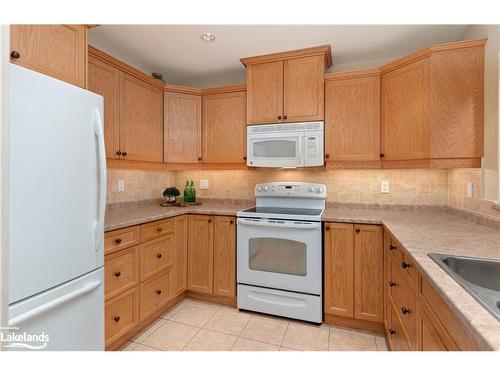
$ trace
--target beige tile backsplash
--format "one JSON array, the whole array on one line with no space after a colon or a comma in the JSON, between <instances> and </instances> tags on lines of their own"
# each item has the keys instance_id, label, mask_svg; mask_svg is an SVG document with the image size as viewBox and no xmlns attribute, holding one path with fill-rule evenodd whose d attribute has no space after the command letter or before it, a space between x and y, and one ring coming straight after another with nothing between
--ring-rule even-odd
<instances>
[{"instance_id":1,"label":"beige tile backsplash","mask_svg":"<svg viewBox=\"0 0 500 375\"><path fill-rule=\"evenodd\" d=\"M165 187L176 185L182 193L186 180L194 180L198 198L254 199L254 188L257 183L277 181L301 181L327 184L327 200L331 202L352 203L449 205L456 207L480 212L484 214L500 217L500 210L493 209L490 201L481 200L481 169L427 170L326 170L318 169L296 170L203 170L177 171L152 171L117 169L108 169L108 203L133 201L160 198ZM473 198L466 198L466 184L470 181L475 183L475 193ZM390 182L390 194L380 194L380 182L385 180ZM200 179L209 180L209 190L199 190ZM117 192L119 178L125 181L125 192Z\"/></svg>"}]
</instances>

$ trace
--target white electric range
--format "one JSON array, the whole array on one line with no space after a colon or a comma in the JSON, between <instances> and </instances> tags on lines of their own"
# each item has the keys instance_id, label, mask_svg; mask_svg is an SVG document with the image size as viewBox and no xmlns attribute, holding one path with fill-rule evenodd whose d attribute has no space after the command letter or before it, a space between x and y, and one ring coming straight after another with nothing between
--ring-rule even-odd
<instances>
[{"instance_id":1,"label":"white electric range","mask_svg":"<svg viewBox=\"0 0 500 375\"><path fill-rule=\"evenodd\" d=\"M255 185L256 206L237 213L237 256L238 308L319 323L322 321L322 246L321 217L325 208L326 196L326 185L298 182L273 182Z\"/></svg>"}]
</instances>

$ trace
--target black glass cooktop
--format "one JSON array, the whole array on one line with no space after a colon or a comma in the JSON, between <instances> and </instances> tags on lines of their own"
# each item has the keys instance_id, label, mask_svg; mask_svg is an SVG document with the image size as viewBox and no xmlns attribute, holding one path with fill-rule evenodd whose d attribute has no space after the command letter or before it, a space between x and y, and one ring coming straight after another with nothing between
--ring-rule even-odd
<instances>
[{"instance_id":1,"label":"black glass cooktop","mask_svg":"<svg viewBox=\"0 0 500 375\"><path fill-rule=\"evenodd\" d=\"M271 207L253 207L240 212L246 213L269 214L294 215L315 216L321 215L322 211L321 209L296 208Z\"/></svg>"}]
</instances>

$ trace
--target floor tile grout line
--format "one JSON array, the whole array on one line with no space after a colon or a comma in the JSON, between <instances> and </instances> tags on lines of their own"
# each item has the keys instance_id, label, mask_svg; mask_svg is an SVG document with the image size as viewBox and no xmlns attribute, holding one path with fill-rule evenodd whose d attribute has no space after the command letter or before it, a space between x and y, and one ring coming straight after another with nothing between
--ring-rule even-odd
<instances>
[{"instance_id":1,"label":"floor tile grout line","mask_svg":"<svg viewBox=\"0 0 500 375\"><path fill-rule=\"evenodd\" d=\"M152 327L154 325L160 320L164 320L165 321L154 330L144 338L144 341L148 338L160 328L167 322L167 320L159 318L153 322L150 326ZM141 333L140 333L130 340L130 341L141 344L143 343L133 340L137 337L141 335ZM149 330L147 329L145 330L141 331L143 332Z\"/></svg>"},{"instance_id":2,"label":"floor tile grout line","mask_svg":"<svg viewBox=\"0 0 500 375\"><path fill-rule=\"evenodd\" d=\"M184 348L196 337L201 329L202 328L197 327L196 326L197 330L189 340L178 350L176 351L183 351Z\"/></svg>"}]
</instances>

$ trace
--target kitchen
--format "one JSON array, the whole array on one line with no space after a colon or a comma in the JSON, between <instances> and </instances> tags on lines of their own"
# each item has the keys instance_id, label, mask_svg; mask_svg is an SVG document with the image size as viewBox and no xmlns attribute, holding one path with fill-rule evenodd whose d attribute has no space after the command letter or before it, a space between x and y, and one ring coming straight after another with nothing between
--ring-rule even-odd
<instances>
[{"instance_id":1,"label":"kitchen","mask_svg":"<svg viewBox=\"0 0 500 375\"><path fill-rule=\"evenodd\" d=\"M51 334L44 350L135 351L500 351L499 233L498 124L498 78L499 25L438 25L360 26L315 25L306 27L298 25L45 25L15 24L1 28L9 37L8 47L2 43L2 57L7 61L9 142L9 246L7 307L2 314L2 327L19 327L19 332ZM361 59L368 35L380 39L379 52ZM3 350L31 349L20 341L4 343ZM408 33L407 42L390 41L390 33ZM355 36L347 42L334 36L347 30ZM280 43L279 33L287 33L291 40ZM181 46L188 52L168 59ZM158 40L173 40L172 45L158 45ZM348 45L353 43L361 52L350 52ZM192 59L203 59L204 64L193 64ZM67 205L53 204L64 197ZM241 44L255 36L256 43ZM70 330L60 323L72 321Z\"/></svg>"}]
</instances>

